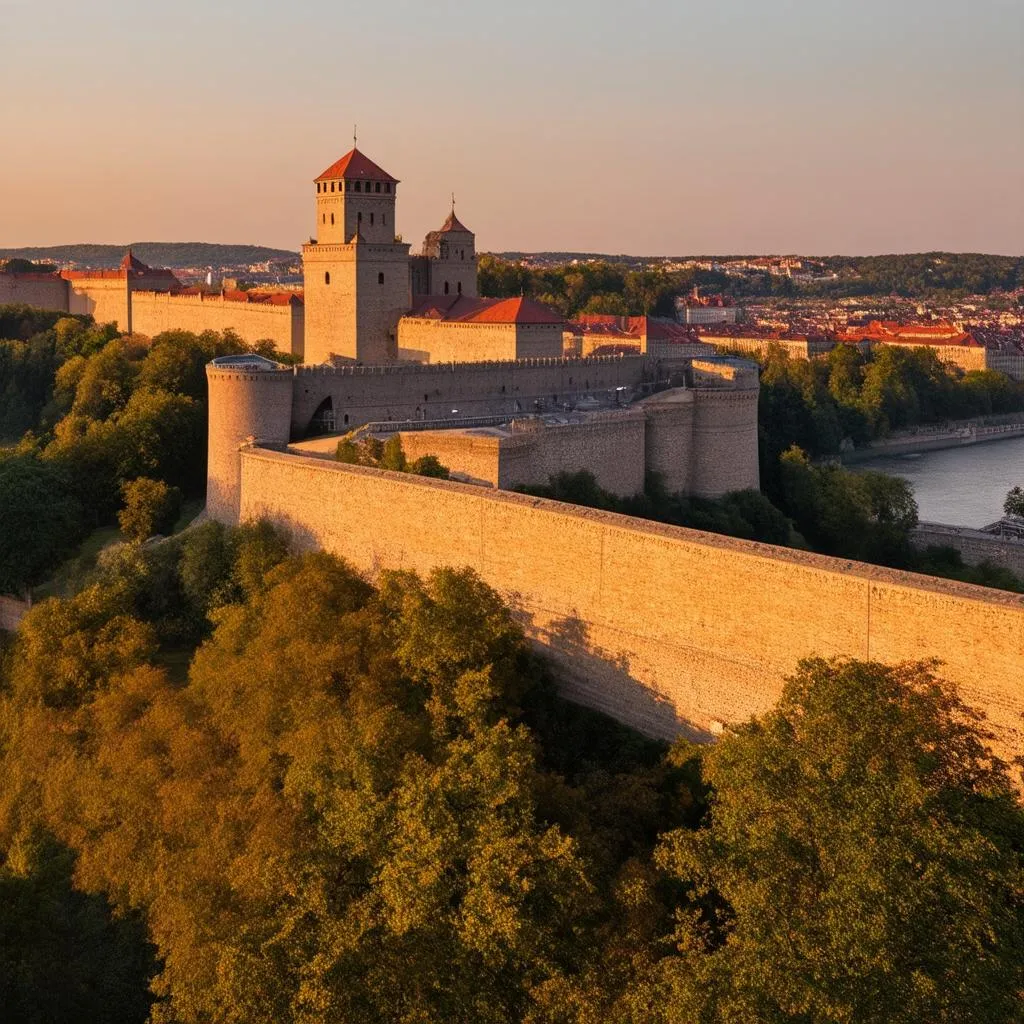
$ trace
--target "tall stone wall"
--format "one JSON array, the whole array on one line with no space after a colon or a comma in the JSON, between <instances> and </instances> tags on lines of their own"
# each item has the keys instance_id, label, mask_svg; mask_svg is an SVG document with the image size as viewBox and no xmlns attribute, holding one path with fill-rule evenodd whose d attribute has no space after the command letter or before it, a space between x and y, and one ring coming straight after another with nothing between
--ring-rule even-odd
<instances>
[{"instance_id":1,"label":"tall stone wall","mask_svg":"<svg viewBox=\"0 0 1024 1024\"><path fill-rule=\"evenodd\" d=\"M39 309L69 312L68 282L55 274L28 273L24 274L12 274L0 273L0 305L22 304Z\"/></svg>"},{"instance_id":2,"label":"tall stone wall","mask_svg":"<svg viewBox=\"0 0 1024 1024\"><path fill-rule=\"evenodd\" d=\"M459 431L434 430L430 431L409 431L400 433L403 449L407 458L411 462L423 456L432 455L461 478L472 483L497 487L500 479L500 437L484 435L474 436L470 433Z\"/></svg>"},{"instance_id":3,"label":"tall stone wall","mask_svg":"<svg viewBox=\"0 0 1024 1024\"><path fill-rule=\"evenodd\" d=\"M636 388L653 374L653 365L641 356L593 358L584 360L549 359L532 361L458 364L332 367L297 366L292 414L292 437L304 437L319 405L330 397L338 431L372 421L434 419L458 416L507 415L560 408L562 402L599 392L604 393L619 387Z\"/></svg>"},{"instance_id":4,"label":"tall stone wall","mask_svg":"<svg viewBox=\"0 0 1024 1024\"><path fill-rule=\"evenodd\" d=\"M398 345L403 357L427 363L496 361L535 358L558 358L563 352L562 327L558 324L464 323L405 316L398 323Z\"/></svg>"},{"instance_id":5,"label":"tall stone wall","mask_svg":"<svg viewBox=\"0 0 1024 1024\"><path fill-rule=\"evenodd\" d=\"M123 276L110 272L109 276L103 277L98 276L88 278L76 277L69 282L69 312L92 315L97 324L116 323L119 330L125 333L132 330L129 305L129 281Z\"/></svg>"},{"instance_id":6,"label":"tall stone wall","mask_svg":"<svg viewBox=\"0 0 1024 1024\"><path fill-rule=\"evenodd\" d=\"M132 292L133 331L152 337L164 331L178 329L196 332L233 330L244 341L251 343L267 339L272 341L279 352L302 355L304 307L300 304L289 305L229 300L220 295L187 294L183 295L163 292Z\"/></svg>"},{"instance_id":7,"label":"tall stone wall","mask_svg":"<svg viewBox=\"0 0 1024 1024\"><path fill-rule=\"evenodd\" d=\"M929 522L920 522L911 539L915 547L922 549L931 546L952 547L960 553L965 563L975 566L987 561L1024 577L1024 542L968 528ZM1022 666L1022 679L1024 679L1024 666Z\"/></svg>"},{"instance_id":8,"label":"tall stone wall","mask_svg":"<svg viewBox=\"0 0 1024 1024\"><path fill-rule=\"evenodd\" d=\"M645 462L644 443L645 419L641 408L628 411L589 415L583 423L548 426L526 433L515 434L502 444L499 486L506 489L526 485L546 485L553 476L585 470L591 472L600 487L620 497L631 497L643 491L645 478Z\"/></svg>"},{"instance_id":9,"label":"tall stone wall","mask_svg":"<svg viewBox=\"0 0 1024 1024\"><path fill-rule=\"evenodd\" d=\"M513 604L530 635L553 656L568 695L652 735L669 737L682 731L699 738L770 708L801 655L842 655L891 662L939 657L944 672L971 705L986 712L1003 754L1024 754L1022 667L1024 663L1024 598L1016 595L678 528L505 492L354 467L260 449L246 449L240 456L241 519L266 517L289 531L298 545L331 550L367 573L400 568L426 572L439 565L471 566Z\"/></svg>"}]
</instances>

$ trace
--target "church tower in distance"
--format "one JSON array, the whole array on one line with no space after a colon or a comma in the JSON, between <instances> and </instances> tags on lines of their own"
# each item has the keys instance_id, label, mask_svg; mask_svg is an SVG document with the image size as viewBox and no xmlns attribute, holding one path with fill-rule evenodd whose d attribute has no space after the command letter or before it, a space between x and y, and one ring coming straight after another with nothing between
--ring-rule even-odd
<instances>
[{"instance_id":1,"label":"church tower in distance","mask_svg":"<svg viewBox=\"0 0 1024 1024\"><path fill-rule=\"evenodd\" d=\"M317 239L303 246L305 321L304 363L313 364L327 361L332 355L368 364L388 363L397 360L397 321L410 308L409 245L396 242L395 211L398 181L354 148L315 179Z\"/></svg>"}]
</instances>

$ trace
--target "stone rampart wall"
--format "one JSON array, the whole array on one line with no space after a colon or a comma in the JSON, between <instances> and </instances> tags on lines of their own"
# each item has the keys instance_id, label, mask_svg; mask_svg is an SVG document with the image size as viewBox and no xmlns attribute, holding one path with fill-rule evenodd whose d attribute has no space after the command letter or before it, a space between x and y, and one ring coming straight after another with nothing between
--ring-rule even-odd
<instances>
[{"instance_id":1,"label":"stone rampart wall","mask_svg":"<svg viewBox=\"0 0 1024 1024\"><path fill-rule=\"evenodd\" d=\"M266 339L272 340L279 352L301 354L303 334L303 306L227 300L220 295L179 295L162 292L132 292L133 331L152 337L164 331L177 329L196 332L233 330L242 340L250 343Z\"/></svg>"},{"instance_id":2,"label":"stone rampart wall","mask_svg":"<svg viewBox=\"0 0 1024 1024\"><path fill-rule=\"evenodd\" d=\"M515 434L502 445L499 486L508 489L520 486L546 485L553 476L585 470L591 472L600 487L618 496L629 497L642 492L645 480L645 418L641 409L604 416L594 416L581 423L546 427L526 433Z\"/></svg>"},{"instance_id":3,"label":"stone rampart wall","mask_svg":"<svg viewBox=\"0 0 1024 1024\"><path fill-rule=\"evenodd\" d=\"M496 436L473 436L460 431L407 431L400 434L404 451L409 462L426 455L434 455L444 465L470 482L497 487L499 483L500 438Z\"/></svg>"},{"instance_id":4,"label":"stone rampart wall","mask_svg":"<svg viewBox=\"0 0 1024 1024\"><path fill-rule=\"evenodd\" d=\"M78 314L91 314L97 324L116 323L120 331L127 332L131 329L128 300L128 281L123 277L97 278L86 279L77 278L69 282L69 311Z\"/></svg>"},{"instance_id":5,"label":"stone rampart wall","mask_svg":"<svg viewBox=\"0 0 1024 1024\"><path fill-rule=\"evenodd\" d=\"M438 565L471 566L516 607L531 637L551 653L568 695L652 735L670 736L683 731L700 738L770 708L779 696L784 677L804 655L844 655L890 662L937 657L968 703L986 712L1003 754L1024 754L1022 667L1024 663L1024 598L1016 595L678 528L483 488L387 473L259 449L246 449L241 456L241 518L266 517L290 531L299 546L331 550L369 574L394 567L425 572Z\"/></svg>"},{"instance_id":6,"label":"stone rampart wall","mask_svg":"<svg viewBox=\"0 0 1024 1024\"><path fill-rule=\"evenodd\" d=\"M400 352L417 353L409 358L431 363L470 362L560 357L563 349L561 324L523 325L495 323L465 323L444 321L423 317L404 316L398 323L398 343Z\"/></svg>"},{"instance_id":7,"label":"stone rampart wall","mask_svg":"<svg viewBox=\"0 0 1024 1024\"><path fill-rule=\"evenodd\" d=\"M972 529L936 523L920 522L911 539L916 547L940 546L951 547L959 551L965 563L975 566L985 561L1007 569L1024 578L1024 541L1017 541ZM1024 665L1022 665L1022 687L1024 687Z\"/></svg>"},{"instance_id":8,"label":"stone rampart wall","mask_svg":"<svg viewBox=\"0 0 1024 1024\"><path fill-rule=\"evenodd\" d=\"M68 282L58 276L32 273L20 275L0 273L0 305L21 304L43 310L68 311Z\"/></svg>"},{"instance_id":9,"label":"stone rampart wall","mask_svg":"<svg viewBox=\"0 0 1024 1024\"><path fill-rule=\"evenodd\" d=\"M326 398L331 397L336 429L341 430L373 421L426 419L535 412L537 401L545 411L556 410L563 401L620 387L635 388L652 372L651 364L641 356L583 360L541 359L529 361L468 364L402 364L385 367L296 367L294 400L292 410L292 436L304 437L314 413Z\"/></svg>"}]
</instances>

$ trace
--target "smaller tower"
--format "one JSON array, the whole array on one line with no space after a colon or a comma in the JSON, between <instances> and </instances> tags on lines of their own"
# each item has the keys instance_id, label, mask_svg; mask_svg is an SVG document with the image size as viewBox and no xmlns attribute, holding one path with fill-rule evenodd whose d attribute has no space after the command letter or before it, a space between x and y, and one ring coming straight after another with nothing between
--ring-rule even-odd
<instances>
[{"instance_id":1,"label":"smaller tower","mask_svg":"<svg viewBox=\"0 0 1024 1024\"><path fill-rule=\"evenodd\" d=\"M477 296L477 269L474 233L464 226L456 216L453 196L451 212L439 230L428 233L425 239L422 253L426 270L426 294L441 296L454 295Z\"/></svg>"}]
</instances>

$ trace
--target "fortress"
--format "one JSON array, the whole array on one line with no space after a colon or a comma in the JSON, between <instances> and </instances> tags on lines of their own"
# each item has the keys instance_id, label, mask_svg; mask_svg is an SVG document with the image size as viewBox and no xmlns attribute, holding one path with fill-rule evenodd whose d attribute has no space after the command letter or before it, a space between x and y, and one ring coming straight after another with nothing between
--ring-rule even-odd
<instances>
[{"instance_id":1,"label":"fortress","mask_svg":"<svg viewBox=\"0 0 1024 1024\"><path fill-rule=\"evenodd\" d=\"M412 257L392 239L394 178L348 179L355 158L350 154L318 179L316 198L322 238L306 246L307 357L318 363L288 369L256 356L227 356L208 365L210 413L207 513L226 524L265 517L290 535L297 547L333 551L370 576L388 568L425 572L442 565L469 566L506 598L531 638L549 654L566 695L653 736L711 738L728 725L770 709L800 657L840 655L891 662L936 658L967 702L987 714L997 753L1024 755L1024 596L684 529L519 494L501 488L550 468L589 468L620 494L637 488L645 472L658 472L673 490L710 495L757 484L757 376L744 360L709 358L682 345L628 355L567 358L529 350L530 339L545 337L543 315L515 300L514 318L475 296L470 232L444 230L435 237L438 259ZM400 432L412 451L458 463L467 482L438 480L338 463L329 453L338 438L310 441L306 437L364 425ZM405 269L421 287L440 292L403 306L391 280Z\"/></svg>"}]
</instances>

